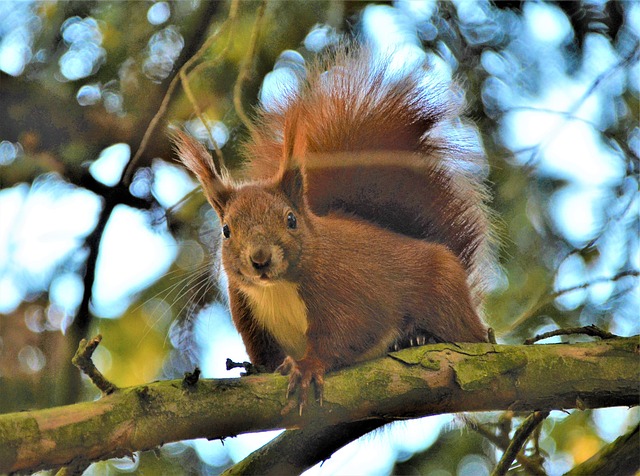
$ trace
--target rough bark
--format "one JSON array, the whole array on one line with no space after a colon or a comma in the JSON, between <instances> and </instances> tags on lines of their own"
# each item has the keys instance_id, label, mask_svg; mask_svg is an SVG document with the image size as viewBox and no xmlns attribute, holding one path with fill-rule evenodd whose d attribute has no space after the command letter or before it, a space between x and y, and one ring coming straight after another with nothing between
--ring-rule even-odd
<instances>
[{"instance_id":1,"label":"rough bark","mask_svg":"<svg viewBox=\"0 0 640 476\"><path fill-rule=\"evenodd\" d=\"M202 380L194 384L185 384L181 381L163 381L119 390L97 401L42 410L0 415L0 473L51 468L131 454L135 451L153 448L168 442L201 437L212 439L277 428L305 428L310 435L349 421L385 421L451 412L501 410L544 410L638 405L640 370L638 365L639 337L570 345L507 346L488 344L441 344L409 349L329 375L326 380L323 406L309 405L301 417L295 412L282 416L281 411L285 404L286 377L261 375L236 379Z\"/></svg>"}]
</instances>

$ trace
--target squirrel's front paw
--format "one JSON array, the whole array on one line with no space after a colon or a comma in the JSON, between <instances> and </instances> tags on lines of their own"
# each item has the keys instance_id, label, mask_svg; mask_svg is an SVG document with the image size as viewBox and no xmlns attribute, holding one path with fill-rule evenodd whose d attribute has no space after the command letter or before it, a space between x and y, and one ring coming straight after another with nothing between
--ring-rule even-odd
<instances>
[{"instance_id":1,"label":"squirrel's front paw","mask_svg":"<svg viewBox=\"0 0 640 476\"><path fill-rule=\"evenodd\" d=\"M325 367L319 360L310 358L304 358L298 361L287 355L282 364L275 370L283 375L289 375L289 382L287 390L287 399L299 388L298 402L300 415L302 415L303 407L307 405L309 388L312 381L315 382L316 396L322 406ZM288 414L296 404L295 400L290 400L286 407L283 409L282 414Z\"/></svg>"}]
</instances>

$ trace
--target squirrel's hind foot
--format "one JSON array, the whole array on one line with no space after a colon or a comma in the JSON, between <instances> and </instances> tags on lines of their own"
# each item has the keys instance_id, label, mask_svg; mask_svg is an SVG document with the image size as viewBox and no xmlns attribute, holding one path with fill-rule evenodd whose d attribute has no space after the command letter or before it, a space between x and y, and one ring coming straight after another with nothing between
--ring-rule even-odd
<instances>
[{"instance_id":1,"label":"squirrel's hind foot","mask_svg":"<svg viewBox=\"0 0 640 476\"><path fill-rule=\"evenodd\" d=\"M444 342L443 340L434 335L424 333L420 333L409 336L402 337L394 341L391 345L388 351L393 352L412 347L416 346L420 346L428 344L432 344Z\"/></svg>"}]
</instances>

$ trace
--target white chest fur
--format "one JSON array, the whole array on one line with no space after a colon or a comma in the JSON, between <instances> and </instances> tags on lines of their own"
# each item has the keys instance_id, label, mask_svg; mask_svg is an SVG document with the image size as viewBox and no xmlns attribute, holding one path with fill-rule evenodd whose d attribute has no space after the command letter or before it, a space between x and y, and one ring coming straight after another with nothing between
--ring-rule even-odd
<instances>
[{"instance_id":1,"label":"white chest fur","mask_svg":"<svg viewBox=\"0 0 640 476\"><path fill-rule=\"evenodd\" d=\"M247 298L253 314L258 323L270 332L283 349L286 354L296 359L302 358L306 350L307 343L306 336L308 325L306 305L300 297L296 284L281 282L266 286L247 287L242 289Z\"/></svg>"}]
</instances>

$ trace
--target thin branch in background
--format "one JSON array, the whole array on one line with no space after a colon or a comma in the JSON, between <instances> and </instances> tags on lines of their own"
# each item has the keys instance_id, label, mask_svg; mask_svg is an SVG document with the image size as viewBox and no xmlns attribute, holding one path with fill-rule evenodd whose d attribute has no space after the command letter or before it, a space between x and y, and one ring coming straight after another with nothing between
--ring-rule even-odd
<instances>
[{"instance_id":1,"label":"thin branch in background","mask_svg":"<svg viewBox=\"0 0 640 476\"><path fill-rule=\"evenodd\" d=\"M216 40L230 28L235 19L237 12L239 0L234 0L231 5L227 18L217 31L208 37L197 51L179 68L178 72L171 80L158 110L150 122L144 134L139 147L134 155L127 165L123 174L122 181L127 184L130 183L137 164L142 156L151 137L157 126L167 110L174 91L176 87L181 80L180 72L188 70L208 49L212 44Z\"/></svg>"},{"instance_id":2,"label":"thin branch in background","mask_svg":"<svg viewBox=\"0 0 640 476\"><path fill-rule=\"evenodd\" d=\"M616 73L621 69L640 58L640 50L636 49L632 49L630 53L616 64L599 75L595 79L586 91L573 105L564 115L567 119L565 121L574 117L576 113L602 83L611 76ZM563 129L562 123L559 127L555 128L543 142L535 146L526 148L518 151L514 151L514 154L518 154L524 151L534 150L531 156L522 167L526 172L531 172L537 161L538 157L545 146L555 139Z\"/></svg>"},{"instance_id":3,"label":"thin branch in background","mask_svg":"<svg viewBox=\"0 0 640 476\"><path fill-rule=\"evenodd\" d=\"M218 55L214 58L196 65L188 73L185 69L184 73L188 76L187 77L198 74L202 68L209 67L216 64L224 58L230 49L233 42L233 38L234 28L236 24L237 15L239 4L239 0L233 0L230 6L228 17L226 21L229 22L228 29L229 31L226 43Z\"/></svg>"},{"instance_id":4,"label":"thin branch in background","mask_svg":"<svg viewBox=\"0 0 640 476\"><path fill-rule=\"evenodd\" d=\"M631 276L636 277L640 276L640 271L632 270L627 270L619 273L612 277L597 278L591 281L557 291L547 294L542 294L535 304L521 314L510 326L506 332L512 332L515 330L536 314L536 312L557 298L563 295L577 290L584 289L597 284L611 282L615 282L623 278Z\"/></svg>"},{"instance_id":5,"label":"thin branch in background","mask_svg":"<svg viewBox=\"0 0 640 476\"><path fill-rule=\"evenodd\" d=\"M543 457L542 457L540 445L540 440L542 436L542 425L538 425L535 429L533 433L533 438L532 438L534 449L533 447L534 454L533 456L537 462L538 461L542 462Z\"/></svg>"},{"instance_id":6,"label":"thin branch in background","mask_svg":"<svg viewBox=\"0 0 640 476\"><path fill-rule=\"evenodd\" d=\"M513 112L537 112L545 114L555 115L563 117L567 120L571 120L581 122L600 132L603 132L599 129L597 124L591 121L574 115L569 111L556 110L547 108L541 108L530 106L514 106L502 111L501 114L505 114ZM532 146L531 148L536 147Z\"/></svg>"},{"instance_id":7,"label":"thin branch in background","mask_svg":"<svg viewBox=\"0 0 640 476\"><path fill-rule=\"evenodd\" d=\"M253 123L245 112L242 103L242 89L245 82L251 77L255 54L257 47L257 42L261 28L267 3L266 0L262 0L256 14L256 18L249 43L249 48L241 66L233 91L233 98L234 106L239 117L246 127L251 131L253 128Z\"/></svg>"},{"instance_id":8,"label":"thin branch in background","mask_svg":"<svg viewBox=\"0 0 640 476\"><path fill-rule=\"evenodd\" d=\"M382 418L377 418L351 422L343 422L336 425L325 427L313 425L308 425L296 430L287 430L274 439L222 473L222 476L235 476L253 474L275 474L298 475L317 464L327 460L339 449L349 443L379 428L390 421Z\"/></svg>"},{"instance_id":9,"label":"thin branch in background","mask_svg":"<svg viewBox=\"0 0 640 476\"><path fill-rule=\"evenodd\" d=\"M498 419L497 432L497 436L505 442L505 449L507 448L509 441L509 436L513 428L513 423L515 415L515 411L509 410L502 413Z\"/></svg>"},{"instance_id":10,"label":"thin branch in background","mask_svg":"<svg viewBox=\"0 0 640 476\"><path fill-rule=\"evenodd\" d=\"M559 329L547 332L525 340L523 345L531 345L538 341L556 336L565 335L585 335L597 337L604 339L610 339L620 337L616 335L603 330L593 324L588 326L571 328Z\"/></svg>"},{"instance_id":11,"label":"thin branch in background","mask_svg":"<svg viewBox=\"0 0 640 476\"><path fill-rule=\"evenodd\" d=\"M589 97L609 76L631 63L637 61L640 57L640 53L635 49L615 65L599 75L579 100L567 112L524 107L514 107L505 112L520 110L530 110L557 114L564 117L566 121L571 120L581 121L597 129L595 124L575 116L576 112ZM561 264L570 257L590 249L598 243L613 223L619 221L625 217L636 201L634 194L628 200L620 212L613 216L609 215L599 231L590 241L580 248L573 248L560 259ZM513 322L509 329L510 333L531 317L541 308L562 294L590 285L588 284L574 288L547 295L550 289L544 292L532 306ZM533 155L525 165L525 168L529 167L544 145L543 143L514 151L514 155L532 151ZM544 143L548 143L557 136L562 127L558 127ZM637 276L637 272L623 272L610 281L614 281L620 277L631 274ZM553 279L556 279L560 266L557 266ZM602 282L602 279L595 282ZM605 130L604 134L608 136Z\"/></svg>"},{"instance_id":12,"label":"thin branch in background","mask_svg":"<svg viewBox=\"0 0 640 476\"><path fill-rule=\"evenodd\" d=\"M525 419L520 427L516 431L513 438L495 469L491 474L491 476L503 476L506 474L514 460L521 451L532 433L544 419L548 416L549 412L547 410L542 412L534 412Z\"/></svg>"},{"instance_id":13,"label":"thin branch in background","mask_svg":"<svg viewBox=\"0 0 640 476\"><path fill-rule=\"evenodd\" d=\"M570 257L594 246L602 237L613 222L617 222L627 215L627 213L635 202L636 198L634 193L628 201L620 213L614 216L608 216L606 221L603 225L600 230L590 241L580 248L575 248L570 251L561 259L553 279L556 277L561 264Z\"/></svg>"},{"instance_id":14,"label":"thin branch in background","mask_svg":"<svg viewBox=\"0 0 640 476\"><path fill-rule=\"evenodd\" d=\"M475 424L477 425L471 425L471 428L504 452L509 447L509 440L495 434L481 425ZM537 476L545 476L546 474L540 465L520 452L516 456L516 461L521 464L528 473Z\"/></svg>"},{"instance_id":15,"label":"thin branch in background","mask_svg":"<svg viewBox=\"0 0 640 476\"><path fill-rule=\"evenodd\" d=\"M83 294L80 304L71 324L66 331L68 342L66 351L67 355L66 360L72 357L73 345L86 337L93 317L90 307L96 275L96 269L101 247L102 238L108 222L118 202L116 194L102 195L106 198L103 207L98 216L98 221L92 232L84 239L83 248L88 250L83 278ZM59 380L65 383L60 388L60 400L65 403L73 403L80 393L81 383L78 373L74 371L73 367L66 365Z\"/></svg>"},{"instance_id":16,"label":"thin branch in background","mask_svg":"<svg viewBox=\"0 0 640 476\"><path fill-rule=\"evenodd\" d=\"M86 375L87 375L97 388L101 390L103 396L108 395L119 389L118 387L105 378L95 366L91 358L95 350L102 340L102 335L98 335L90 340L82 339L79 344L78 349L72 360L73 365L82 371Z\"/></svg>"},{"instance_id":17,"label":"thin branch in background","mask_svg":"<svg viewBox=\"0 0 640 476\"><path fill-rule=\"evenodd\" d=\"M182 69L179 74L184 92L188 99L191 103L197 116L205 128L207 132L210 141L213 146L215 153L215 158L212 157L214 167L219 176L224 168L224 161L223 154L217 142L214 138L207 119L200 108L191 89L186 73Z\"/></svg>"},{"instance_id":18,"label":"thin branch in background","mask_svg":"<svg viewBox=\"0 0 640 476\"><path fill-rule=\"evenodd\" d=\"M617 274L612 277L607 277L597 278L591 281L557 291L551 294L550 298L553 300L562 295L578 290L587 288L597 284L609 282L615 282L625 277L630 277L628 276L636 277L640 276L640 271L632 270L627 270L621 272Z\"/></svg>"},{"instance_id":19,"label":"thin branch in background","mask_svg":"<svg viewBox=\"0 0 640 476\"><path fill-rule=\"evenodd\" d=\"M206 129L207 133L215 152L216 156L213 160L215 169L220 175L225 167L223 154L217 142L214 138L208 122L197 102L190 86L189 77L197 74L201 67L205 66L209 67L218 64L226 55L232 44L234 29L236 22L239 0L234 0L231 5L228 17L229 25L229 31L225 45L217 56L211 60L203 62L196 66L188 73L184 67L179 72L180 79L185 94L192 105L197 116Z\"/></svg>"},{"instance_id":20,"label":"thin branch in background","mask_svg":"<svg viewBox=\"0 0 640 476\"><path fill-rule=\"evenodd\" d=\"M625 142L617 140L617 137L609 130L602 130L600 126L592 121L574 115L569 111L556 110L530 106L513 106L500 112L502 116L514 112L536 112L563 117L567 121L571 121L580 122L588 126L605 138L615 142L616 146L628 157L632 160L638 161L638 157L634 150L628 146ZM519 148L511 153L518 155L533 151L539 148L540 144Z\"/></svg>"},{"instance_id":21,"label":"thin branch in background","mask_svg":"<svg viewBox=\"0 0 640 476\"><path fill-rule=\"evenodd\" d=\"M229 32L227 36L227 41L218 55L214 58L196 65L190 71L186 71L186 67L184 73L188 76L199 74L201 68L208 67L216 64L225 57L233 44L233 33L235 32L236 20L238 17L238 8L240 4L240 0L232 0L231 5L229 5L229 13L225 22L226 25L221 28L228 28ZM200 51L197 52L198 58L201 56ZM207 47L211 46L211 42L208 41ZM192 61L189 66L191 66L195 61Z\"/></svg>"}]
</instances>

